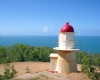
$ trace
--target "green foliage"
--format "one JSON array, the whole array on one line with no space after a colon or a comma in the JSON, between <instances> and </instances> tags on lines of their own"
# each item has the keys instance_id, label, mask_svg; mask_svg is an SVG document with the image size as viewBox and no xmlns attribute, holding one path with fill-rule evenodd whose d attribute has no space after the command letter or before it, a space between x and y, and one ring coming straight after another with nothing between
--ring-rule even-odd
<instances>
[{"instance_id":1,"label":"green foliage","mask_svg":"<svg viewBox=\"0 0 100 80\"><path fill-rule=\"evenodd\" d=\"M4 80L4 79L2 75L0 75L0 80Z\"/></svg>"},{"instance_id":2,"label":"green foliage","mask_svg":"<svg viewBox=\"0 0 100 80\"><path fill-rule=\"evenodd\" d=\"M4 75L0 75L0 80L5 80L10 79L14 77L15 77L15 75L17 72L14 67L14 65L10 66L10 64L5 64L4 67L5 65Z\"/></svg>"},{"instance_id":3,"label":"green foliage","mask_svg":"<svg viewBox=\"0 0 100 80\"><path fill-rule=\"evenodd\" d=\"M5 69L3 77L5 79L9 79L14 77L17 72L14 67L14 65L10 66L10 64L6 64L5 67Z\"/></svg>"},{"instance_id":4,"label":"green foliage","mask_svg":"<svg viewBox=\"0 0 100 80\"><path fill-rule=\"evenodd\" d=\"M97 54L89 54L86 52L77 52L77 57L76 55L77 59L77 62L80 64L82 64L82 71L88 75L90 79L91 78L93 80L99 80L100 78L100 54L95 53Z\"/></svg>"},{"instance_id":5,"label":"green foliage","mask_svg":"<svg viewBox=\"0 0 100 80\"><path fill-rule=\"evenodd\" d=\"M49 61L49 57L50 53L55 53L56 51L51 48L47 46L43 47L37 46L32 46L21 44L16 44L14 45L5 47L1 46L0 47L0 64L3 63L18 62L33 61L40 61L45 62ZM88 75L91 79L96 80L100 79L100 54L94 53L96 54L90 54L84 51L82 52L77 52L76 56L77 62L78 64L82 64L82 71ZM13 73L14 75L16 71L13 71L15 70L13 65L12 67L11 67L7 69L5 69L4 75L5 73L5 78L10 78L14 76ZM28 67L26 68L27 72L31 72L30 71ZM1 79L3 78L1 74L0 76L0 80L3 80ZM12 69L12 72L9 71L11 71Z\"/></svg>"},{"instance_id":6,"label":"green foliage","mask_svg":"<svg viewBox=\"0 0 100 80\"><path fill-rule=\"evenodd\" d=\"M4 63L17 62L33 61L40 61L45 62L49 61L49 57L50 53L57 52L51 48L47 46L43 47L37 46L33 47L35 46L31 46L22 44L16 44L11 46L5 47L0 46L0 63Z\"/></svg>"},{"instance_id":7,"label":"green foliage","mask_svg":"<svg viewBox=\"0 0 100 80\"><path fill-rule=\"evenodd\" d=\"M100 65L100 54L96 54L98 53L94 54L93 55L93 60L94 60L93 64L99 67Z\"/></svg>"}]
</instances>

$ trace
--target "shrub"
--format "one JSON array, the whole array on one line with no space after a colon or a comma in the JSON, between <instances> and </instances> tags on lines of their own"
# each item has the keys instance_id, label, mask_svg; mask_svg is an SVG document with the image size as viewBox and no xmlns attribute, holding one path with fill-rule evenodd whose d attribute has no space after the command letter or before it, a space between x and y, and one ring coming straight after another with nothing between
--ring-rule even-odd
<instances>
[{"instance_id":1,"label":"shrub","mask_svg":"<svg viewBox=\"0 0 100 80\"><path fill-rule=\"evenodd\" d=\"M5 47L0 46L0 63L4 63L17 62L33 61L37 61L48 62L49 61L49 57L50 53L57 52L51 48L47 46L43 47L37 46L32 46L21 44L16 44L11 46Z\"/></svg>"},{"instance_id":2,"label":"shrub","mask_svg":"<svg viewBox=\"0 0 100 80\"><path fill-rule=\"evenodd\" d=\"M82 65L82 71L88 75L90 79L91 78L93 80L100 80L100 66L99 68L100 62L100 55L98 54L89 54L85 52L78 52L77 55L77 59L78 63L81 63Z\"/></svg>"},{"instance_id":3,"label":"shrub","mask_svg":"<svg viewBox=\"0 0 100 80\"><path fill-rule=\"evenodd\" d=\"M10 64L5 64L4 66L5 70L4 71L4 75L0 75L0 80L5 80L10 79L14 77L15 77L15 76L17 72L14 67L14 65L10 66Z\"/></svg>"},{"instance_id":4,"label":"shrub","mask_svg":"<svg viewBox=\"0 0 100 80\"><path fill-rule=\"evenodd\" d=\"M31 71L31 69L29 69L28 65L26 69L25 68L26 72L26 73L30 73Z\"/></svg>"}]
</instances>

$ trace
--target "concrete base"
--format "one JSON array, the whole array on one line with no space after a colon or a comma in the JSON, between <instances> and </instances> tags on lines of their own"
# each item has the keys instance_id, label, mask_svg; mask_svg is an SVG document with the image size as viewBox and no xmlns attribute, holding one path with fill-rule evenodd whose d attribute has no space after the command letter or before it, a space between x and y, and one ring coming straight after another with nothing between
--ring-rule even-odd
<instances>
[{"instance_id":1,"label":"concrete base","mask_svg":"<svg viewBox=\"0 0 100 80\"><path fill-rule=\"evenodd\" d=\"M56 71L57 64L58 54L59 53L51 53L50 56L50 71Z\"/></svg>"},{"instance_id":2,"label":"concrete base","mask_svg":"<svg viewBox=\"0 0 100 80\"><path fill-rule=\"evenodd\" d=\"M58 51L58 55L57 64L57 69L58 73L61 73L68 74L72 72L77 72L77 68L76 57L76 52L70 51Z\"/></svg>"}]
</instances>

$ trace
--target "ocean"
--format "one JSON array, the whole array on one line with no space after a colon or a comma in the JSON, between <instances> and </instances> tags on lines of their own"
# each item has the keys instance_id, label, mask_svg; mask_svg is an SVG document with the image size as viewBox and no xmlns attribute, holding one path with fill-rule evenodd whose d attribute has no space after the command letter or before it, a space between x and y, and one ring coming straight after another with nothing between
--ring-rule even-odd
<instances>
[{"instance_id":1,"label":"ocean","mask_svg":"<svg viewBox=\"0 0 100 80\"><path fill-rule=\"evenodd\" d=\"M0 46L9 46L15 44L27 44L31 46L50 46L52 48L56 47L58 42L58 36L0 36ZM100 53L100 36L76 36L75 38L75 42L76 41L80 43L79 49L80 47L80 51L85 51L91 53Z\"/></svg>"}]
</instances>

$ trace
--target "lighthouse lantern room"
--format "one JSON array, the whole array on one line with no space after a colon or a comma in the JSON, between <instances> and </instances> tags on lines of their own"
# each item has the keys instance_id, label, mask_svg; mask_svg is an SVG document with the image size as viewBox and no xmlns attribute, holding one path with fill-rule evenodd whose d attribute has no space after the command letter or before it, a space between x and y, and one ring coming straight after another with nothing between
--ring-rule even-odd
<instances>
[{"instance_id":1,"label":"lighthouse lantern room","mask_svg":"<svg viewBox=\"0 0 100 80\"><path fill-rule=\"evenodd\" d=\"M73 49L74 47L74 28L70 25L69 24L67 21L66 25L63 26L60 31L59 36L59 45L58 43L59 49L64 50L69 49Z\"/></svg>"}]
</instances>

